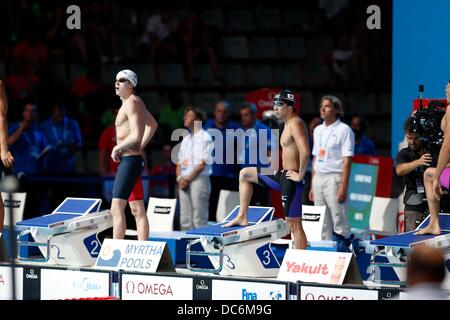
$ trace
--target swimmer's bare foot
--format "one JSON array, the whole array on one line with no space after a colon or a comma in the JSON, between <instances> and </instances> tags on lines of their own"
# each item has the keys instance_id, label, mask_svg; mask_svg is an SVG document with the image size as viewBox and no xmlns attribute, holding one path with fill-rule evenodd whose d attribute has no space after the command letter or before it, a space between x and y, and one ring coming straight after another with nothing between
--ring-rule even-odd
<instances>
[{"instance_id":1,"label":"swimmer's bare foot","mask_svg":"<svg viewBox=\"0 0 450 320\"><path fill-rule=\"evenodd\" d=\"M428 226L413 234L416 235L427 235L425 234L439 235L441 234L441 230L439 225L428 225Z\"/></svg>"},{"instance_id":2,"label":"swimmer's bare foot","mask_svg":"<svg viewBox=\"0 0 450 320\"><path fill-rule=\"evenodd\" d=\"M227 223L221 226L226 228L228 227L237 226L246 226L248 225L248 221L247 218L243 217L236 217L236 218Z\"/></svg>"}]
</instances>

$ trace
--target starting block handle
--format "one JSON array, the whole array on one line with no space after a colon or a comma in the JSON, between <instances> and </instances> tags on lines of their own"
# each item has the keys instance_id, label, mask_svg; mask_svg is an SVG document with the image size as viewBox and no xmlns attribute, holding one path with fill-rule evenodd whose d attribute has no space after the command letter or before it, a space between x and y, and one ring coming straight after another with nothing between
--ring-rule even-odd
<instances>
[{"instance_id":1,"label":"starting block handle","mask_svg":"<svg viewBox=\"0 0 450 320\"><path fill-rule=\"evenodd\" d=\"M193 271L200 272L216 273L217 274L221 272L223 268L223 248L224 247L220 246L219 252L194 251L191 250L191 247L196 244L201 243L201 239L196 239L191 241L187 244L186 253L186 264L188 269ZM197 268L192 266L191 261L191 256L218 256L219 258L219 267L210 269L206 268Z\"/></svg>"},{"instance_id":2,"label":"starting block handle","mask_svg":"<svg viewBox=\"0 0 450 320\"><path fill-rule=\"evenodd\" d=\"M49 236L46 243L41 243L26 241L21 240L21 236L22 237L28 234L31 234L31 230L27 230L20 232L17 237L17 258L20 260L24 261L43 262L48 262L50 258L50 241L52 237L53 236ZM41 259L42 258L36 258L22 257L20 253L20 249L22 246L25 247L33 247L46 246L47 248L47 253L45 257Z\"/></svg>"}]
</instances>

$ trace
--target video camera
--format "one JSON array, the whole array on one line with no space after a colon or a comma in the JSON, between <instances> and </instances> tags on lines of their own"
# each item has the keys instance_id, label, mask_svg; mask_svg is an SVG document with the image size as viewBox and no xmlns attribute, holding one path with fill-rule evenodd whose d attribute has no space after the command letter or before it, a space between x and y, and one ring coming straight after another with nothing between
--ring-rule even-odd
<instances>
[{"instance_id":1,"label":"video camera","mask_svg":"<svg viewBox=\"0 0 450 320\"><path fill-rule=\"evenodd\" d=\"M417 111L413 114L414 132L416 132L420 141L425 145L432 157L432 161L431 166L434 167L437 165L437 160L444 139L442 130L441 129L441 120L445 114L446 104L438 100L434 100L430 101L426 108L422 106L422 99L423 85L419 85L419 91L420 105Z\"/></svg>"}]
</instances>

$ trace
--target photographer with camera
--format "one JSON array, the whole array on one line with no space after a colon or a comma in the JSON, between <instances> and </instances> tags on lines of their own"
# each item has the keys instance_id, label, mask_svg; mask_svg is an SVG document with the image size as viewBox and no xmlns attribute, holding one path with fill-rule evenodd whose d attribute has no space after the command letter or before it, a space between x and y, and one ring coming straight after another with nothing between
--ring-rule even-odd
<instances>
[{"instance_id":1,"label":"photographer with camera","mask_svg":"<svg viewBox=\"0 0 450 320\"><path fill-rule=\"evenodd\" d=\"M431 165L432 158L425 145L419 138L418 134L415 131L414 117L409 117L405 122L403 128L407 139L408 147L399 151L396 158L397 163L395 168L397 175L403 177L406 185L406 189L404 197L405 211L405 232L414 230L424 219L427 206L425 199L425 193L423 177L424 167Z\"/></svg>"},{"instance_id":2,"label":"photographer with camera","mask_svg":"<svg viewBox=\"0 0 450 320\"><path fill-rule=\"evenodd\" d=\"M441 234L438 215L440 211L440 198L443 193L441 187L449 189L450 171L450 107L449 109L450 101L450 80L446 87L447 108L444 116L441 121L441 129L444 133L444 140L440 151L436 168L430 168L426 170L424 175L427 200L430 210L430 220L429 225L415 234L416 235L430 234L437 235Z\"/></svg>"}]
</instances>

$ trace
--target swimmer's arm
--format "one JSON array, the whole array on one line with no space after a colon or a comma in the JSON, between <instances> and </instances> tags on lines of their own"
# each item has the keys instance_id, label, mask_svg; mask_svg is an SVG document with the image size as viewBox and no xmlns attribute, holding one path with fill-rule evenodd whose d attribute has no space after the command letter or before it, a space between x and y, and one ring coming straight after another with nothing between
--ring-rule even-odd
<instances>
[{"instance_id":1,"label":"swimmer's arm","mask_svg":"<svg viewBox=\"0 0 450 320\"><path fill-rule=\"evenodd\" d=\"M6 93L5 91L4 84L0 79L0 152L1 160L4 166L8 168L12 166L14 159L9 150L8 149L8 139L7 116L7 111L8 109Z\"/></svg>"},{"instance_id":2,"label":"swimmer's arm","mask_svg":"<svg viewBox=\"0 0 450 320\"><path fill-rule=\"evenodd\" d=\"M145 128L145 123L143 120L145 116L143 108L133 101L125 108L125 112L129 122L130 134L114 148L120 152L127 150L140 150Z\"/></svg>"},{"instance_id":3,"label":"swimmer's arm","mask_svg":"<svg viewBox=\"0 0 450 320\"><path fill-rule=\"evenodd\" d=\"M439 154L435 177L439 178L444 168L449 164L450 160L450 107L447 107L445 115L444 114L446 124L445 128L443 145L442 146Z\"/></svg>"},{"instance_id":4,"label":"swimmer's arm","mask_svg":"<svg viewBox=\"0 0 450 320\"><path fill-rule=\"evenodd\" d=\"M4 84L0 79L0 150L1 154L5 154L8 150L7 133L7 113L8 107L5 89L4 88Z\"/></svg>"},{"instance_id":5,"label":"swimmer's arm","mask_svg":"<svg viewBox=\"0 0 450 320\"><path fill-rule=\"evenodd\" d=\"M308 141L307 136L307 130L305 125L303 121L300 121L292 126L292 135L296 143L299 153L299 176L301 181L304 177L309 164L310 156L310 150Z\"/></svg>"},{"instance_id":6,"label":"swimmer's arm","mask_svg":"<svg viewBox=\"0 0 450 320\"><path fill-rule=\"evenodd\" d=\"M150 142L154 135L158 127L158 124L150 112L148 112L147 115L147 119L141 145L141 150L144 150L148 143Z\"/></svg>"}]
</instances>

